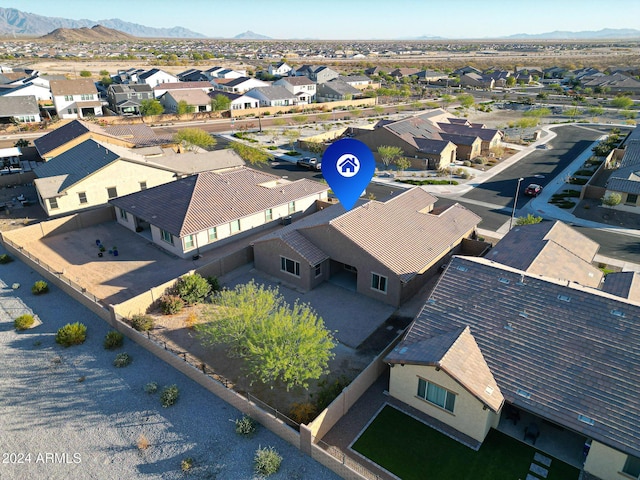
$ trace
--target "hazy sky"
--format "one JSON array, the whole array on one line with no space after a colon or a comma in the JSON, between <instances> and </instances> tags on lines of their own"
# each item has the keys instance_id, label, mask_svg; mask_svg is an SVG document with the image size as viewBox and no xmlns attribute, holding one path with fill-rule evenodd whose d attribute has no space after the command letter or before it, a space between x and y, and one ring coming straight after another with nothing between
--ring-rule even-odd
<instances>
[{"instance_id":1,"label":"hazy sky","mask_svg":"<svg viewBox=\"0 0 640 480\"><path fill-rule=\"evenodd\" d=\"M520 33L536 34L558 30L578 31L608 28L640 28L640 0L617 0L609 3L604 0L388 0L315 0L311 1L289 0L11 0L0 0L0 7L13 8L40 15L95 20L115 18L152 27L166 27L181 26L211 37L231 37L248 30L275 38L360 39L376 38L385 39L416 37L424 35L452 38L476 38L497 37Z\"/></svg>"}]
</instances>

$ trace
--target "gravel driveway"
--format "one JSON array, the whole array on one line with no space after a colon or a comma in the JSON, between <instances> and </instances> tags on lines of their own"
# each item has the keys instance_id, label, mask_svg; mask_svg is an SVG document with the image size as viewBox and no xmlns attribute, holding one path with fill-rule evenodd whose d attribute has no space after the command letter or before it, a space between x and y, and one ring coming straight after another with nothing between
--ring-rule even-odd
<instances>
[{"instance_id":1,"label":"gravel driveway","mask_svg":"<svg viewBox=\"0 0 640 480\"><path fill-rule=\"evenodd\" d=\"M336 479L340 478L260 425L254 437L246 438L236 435L231 420L240 417L239 412L128 339L123 348L115 352L103 350L102 342L109 326L98 317L54 287L44 296L31 295L30 286L40 277L19 261L0 266L0 434L0 479L130 479L134 478L165 479L184 478L253 479L253 454L259 446L274 446L283 457L281 470L270 479ZM81 321L88 326L88 337L84 344L65 349L54 343L54 336L58 328L71 321ZM158 393L151 395L144 392L143 386L152 380L162 386L176 384L180 390L180 399L173 407L161 408ZM18 334L13 328L13 318L29 310L42 318L43 324ZM134 359L130 366L118 369L111 364L117 352L128 352ZM181 459L194 458L194 467L187 475L180 470ZM136 445L141 434L149 440L149 447L143 451ZM15 281L22 284L16 291L10 287Z\"/></svg>"}]
</instances>

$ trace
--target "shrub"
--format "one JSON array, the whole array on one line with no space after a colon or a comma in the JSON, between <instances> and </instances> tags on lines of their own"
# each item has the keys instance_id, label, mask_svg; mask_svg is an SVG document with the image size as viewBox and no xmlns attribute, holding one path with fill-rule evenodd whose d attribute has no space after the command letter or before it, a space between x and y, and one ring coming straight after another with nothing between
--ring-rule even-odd
<instances>
[{"instance_id":1,"label":"shrub","mask_svg":"<svg viewBox=\"0 0 640 480\"><path fill-rule=\"evenodd\" d=\"M193 458L189 457L187 457L181 461L181 471L186 472L190 471L193 466L194 462Z\"/></svg>"},{"instance_id":2,"label":"shrub","mask_svg":"<svg viewBox=\"0 0 640 480\"><path fill-rule=\"evenodd\" d=\"M128 366L132 361L132 357L127 353L121 353L117 354L113 362L114 367L120 368Z\"/></svg>"},{"instance_id":3,"label":"shrub","mask_svg":"<svg viewBox=\"0 0 640 480\"><path fill-rule=\"evenodd\" d=\"M130 321L133 328L139 331L147 331L151 330L154 326L154 321L152 317L148 315L137 314L132 317Z\"/></svg>"},{"instance_id":4,"label":"shrub","mask_svg":"<svg viewBox=\"0 0 640 480\"><path fill-rule=\"evenodd\" d=\"M43 281L44 280L39 280L34 283L31 289L32 293L35 295L43 294L48 292L49 288L47 282Z\"/></svg>"},{"instance_id":5,"label":"shrub","mask_svg":"<svg viewBox=\"0 0 640 480\"><path fill-rule=\"evenodd\" d=\"M179 397L179 390L176 385L172 385L166 387L162 390L160 398L161 404L164 408L166 408L175 404Z\"/></svg>"},{"instance_id":6,"label":"shrub","mask_svg":"<svg viewBox=\"0 0 640 480\"><path fill-rule=\"evenodd\" d=\"M190 312L185 320L185 326L190 329L193 329L196 324L197 324L198 318L197 314L194 312Z\"/></svg>"},{"instance_id":7,"label":"shrub","mask_svg":"<svg viewBox=\"0 0 640 480\"><path fill-rule=\"evenodd\" d=\"M621 195L617 193L614 192L601 199L603 204L607 206L615 206L619 205L622 199Z\"/></svg>"},{"instance_id":8,"label":"shrub","mask_svg":"<svg viewBox=\"0 0 640 480\"><path fill-rule=\"evenodd\" d=\"M178 313L182 310L184 306L184 302L179 296L175 295L163 295L159 300L159 304L162 312L166 315L170 315Z\"/></svg>"},{"instance_id":9,"label":"shrub","mask_svg":"<svg viewBox=\"0 0 640 480\"><path fill-rule=\"evenodd\" d=\"M344 376L339 377L341 378L336 379L331 383L327 383L326 379L319 382L318 385L320 389L317 394L316 404L318 411L324 410L342 391L351 382Z\"/></svg>"},{"instance_id":10,"label":"shrub","mask_svg":"<svg viewBox=\"0 0 640 480\"><path fill-rule=\"evenodd\" d=\"M242 417L234 421L235 425L235 429L236 433L240 435L249 436L253 434L256 430L256 424L254 420L250 417L244 414Z\"/></svg>"},{"instance_id":11,"label":"shrub","mask_svg":"<svg viewBox=\"0 0 640 480\"><path fill-rule=\"evenodd\" d=\"M308 401L303 403L294 403L291 408L290 413L291 418L297 423L306 424L310 422L314 418L316 411L316 406Z\"/></svg>"},{"instance_id":12,"label":"shrub","mask_svg":"<svg viewBox=\"0 0 640 480\"><path fill-rule=\"evenodd\" d=\"M106 334L104 342L104 349L111 350L122 347L124 339L124 335L117 331L111 331Z\"/></svg>"},{"instance_id":13,"label":"shrub","mask_svg":"<svg viewBox=\"0 0 640 480\"><path fill-rule=\"evenodd\" d=\"M0 264L5 264L9 263L13 261L13 258L7 254L6 253L1 255L0 256Z\"/></svg>"},{"instance_id":14,"label":"shrub","mask_svg":"<svg viewBox=\"0 0 640 480\"><path fill-rule=\"evenodd\" d=\"M60 344L66 347L81 344L86 340L86 333L87 327L83 324L79 322L67 324L59 329L56 334L55 339L56 343Z\"/></svg>"},{"instance_id":15,"label":"shrub","mask_svg":"<svg viewBox=\"0 0 640 480\"><path fill-rule=\"evenodd\" d=\"M158 390L158 386L157 382L148 382L144 387L144 391L149 394L154 394Z\"/></svg>"},{"instance_id":16,"label":"shrub","mask_svg":"<svg viewBox=\"0 0 640 480\"><path fill-rule=\"evenodd\" d=\"M24 314L17 317L14 321L14 328L17 330L25 330L31 327L35 321L33 316L29 314Z\"/></svg>"},{"instance_id":17,"label":"shrub","mask_svg":"<svg viewBox=\"0 0 640 480\"><path fill-rule=\"evenodd\" d=\"M255 472L260 475L267 476L274 474L279 470L282 460L282 456L278 454L274 447L264 447L266 448L259 447L256 451L254 458Z\"/></svg>"},{"instance_id":18,"label":"shrub","mask_svg":"<svg viewBox=\"0 0 640 480\"><path fill-rule=\"evenodd\" d=\"M175 292L186 304L191 305L195 304L204 300L211 290L211 286L205 278L195 272L194 274L181 277L177 282L175 286Z\"/></svg>"},{"instance_id":19,"label":"shrub","mask_svg":"<svg viewBox=\"0 0 640 480\"><path fill-rule=\"evenodd\" d=\"M145 450L149 447L150 443L146 436L144 434L140 434L137 441L137 447L141 450Z\"/></svg>"},{"instance_id":20,"label":"shrub","mask_svg":"<svg viewBox=\"0 0 640 480\"><path fill-rule=\"evenodd\" d=\"M221 290L221 286L217 277L208 276L210 277L207 277L207 281L209 284L211 288L211 292L217 292Z\"/></svg>"}]
</instances>

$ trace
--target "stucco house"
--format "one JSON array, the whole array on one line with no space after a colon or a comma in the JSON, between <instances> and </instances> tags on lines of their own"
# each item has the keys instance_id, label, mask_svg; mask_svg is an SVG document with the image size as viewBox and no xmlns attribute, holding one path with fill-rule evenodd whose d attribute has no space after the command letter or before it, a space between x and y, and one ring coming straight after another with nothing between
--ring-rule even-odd
<instances>
[{"instance_id":1,"label":"stucco house","mask_svg":"<svg viewBox=\"0 0 640 480\"><path fill-rule=\"evenodd\" d=\"M327 82L334 79L338 78L339 74L337 71L325 66L305 64L289 72L291 76L305 76L318 84Z\"/></svg>"},{"instance_id":2,"label":"stucco house","mask_svg":"<svg viewBox=\"0 0 640 480\"><path fill-rule=\"evenodd\" d=\"M316 97L319 102L326 102L350 100L362 96L362 91L337 78L327 82L319 83L316 90Z\"/></svg>"},{"instance_id":3,"label":"stucco house","mask_svg":"<svg viewBox=\"0 0 640 480\"><path fill-rule=\"evenodd\" d=\"M292 76L290 77L285 77L275 81L272 85L277 86L281 86L283 87L293 94L297 96L299 95L304 96L308 99L306 103L310 103L315 100L316 95L317 85L313 81L306 77L302 76L298 77Z\"/></svg>"},{"instance_id":4,"label":"stucco house","mask_svg":"<svg viewBox=\"0 0 640 480\"><path fill-rule=\"evenodd\" d=\"M109 104L109 108L118 115L139 115L141 101L154 99L152 87L147 84L111 84L107 89L107 97Z\"/></svg>"},{"instance_id":5,"label":"stucco house","mask_svg":"<svg viewBox=\"0 0 640 480\"><path fill-rule=\"evenodd\" d=\"M88 116L102 116L102 107L95 84L91 79L82 78L73 80L51 80L50 85L54 104L58 117L62 119L73 118L84 118Z\"/></svg>"},{"instance_id":6,"label":"stucco house","mask_svg":"<svg viewBox=\"0 0 640 480\"><path fill-rule=\"evenodd\" d=\"M611 208L637 213L640 205L640 129L634 128L628 135L623 144L624 152L617 169L611 173L606 184L606 191L604 196L606 197L613 193L619 194L621 198L620 204Z\"/></svg>"},{"instance_id":7,"label":"stucco house","mask_svg":"<svg viewBox=\"0 0 640 480\"><path fill-rule=\"evenodd\" d=\"M479 217L458 204L441 211L434 210L435 197L419 188L413 188L385 202L369 201L347 212L340 204L329 206L314 214L253 242L255 267L300 289L307 291L334 277L339 277L342 284L366 296L397 306L409 299L428 281L451 253L459 250L464 239L470 237L480 221Z\"/></svg>"},{"instance_id":8,"label":"stucco house","mask_svg":"<svg viewBox=\"0 0 640 480\"><path fill-rule=\"evenodd\" d=\"M187 90L170 90L161 96L159 100L164 107L166 112L171 113L177 113L180 102L186 102L189 109L189 113L207 112L211 111L211 99L207 93L199 89L189 89Z\"/></svg>"},{"instance_id":9,"label":"stucco house","mask_svg":"<svg viewBox=\"0 0 640 480\"><path fill-rule=\"evenodd\" d=\"M269 83L263 81L255 78L247 77L238 77L240 78L228 79L213 79L212 82L216 90L226 91L232 93L241 94L245 93L254 88L261 87L265 87L269 86Z\"/></svg>"},{"instance_id":10,"label":"stucco house","mask_svg":"<svg viewBox=\"0 0 640 480\"><path fill-rule=\"evenodd\" d=\"M239 110L246 109L259 108L260 104L258 99L253 97L248 96L243 94L237 94L216 90L208 94L211 99L215 99L218 95L222 95L230 100L230 110Z\"/></svg>"},{"instance_id":11,"label":"stucco house","mask_svg":"<svg viewBox=\"0 0 640 480\"><path fill-rule=\"evenodd\" d=\"M152 88L161 84L166 83L175 83L179 81L178 77L162 70L157 68L153 68L147 71L137 72L135 78L135 83L145 83L151 86Z\"/></svg>"},{"instance_id":12,"label":"stucco house","mask_svg":"<svg viewBox=\"0 0 640 480\"><path fill-rule=\"evenodd\" d=\"M24 96L10 96L2 95L0 98L0 123L9 123L13 121L22 123L41 122L41 117L37 99L34 95Z\"/></svg>"},{"instance_id":13,"label":"stucco house","mask_svg":"<svg viewBox=\"0 0 640 480\"><path fill-rule=\"evenodd\" d=\"M245 96L256 98L259 102L261 107L285 106L296 105L300 97L298 97L282 86L269 86L267 87L260 87L254 88L246 92ZM308 98L304 97L304 100L300 103L308 103Z\"/></svg>"},{"instance_id":14,"label":"stucco house","mask_svg":"<svg viewBox=\"0 0 640 480\"><path fill-rule=\"evenodd\" d=\"M542 443L545 435L555 436L560 432L576 446L575 461L581 464L584 457L584 471L604 480L639 477L640 468L640 357L636 342L640 335L640 304L575 282L553 279L497 263L485 258L454 257L402 340L384 360L390 365L389 395L452 427L481 444L490 428L502 429L526 416L528 427L538 425L543 433L536 446ZM545 431L543 425L555 426Z\"/></svg>"},{"instance_id":15,"label":"stucco house","mask_svg":"<svg viewBox=\"0 0 640 480\"><path fill-rule=\"evenodd\" d=\"M38 84L34 82L28 82L24 83L14 83L10 84L11 88L0 92L0 96L35 96L38 102L42 102L42 104L51 104L52 100L52 94L49 86L43 86L42 84Z\"/></svg>"},{"instance_id":16,"label":"stucco house","mask_svg":"<svg viewBox=\"0 0 640 480\"><path fill-rule=\"evenodd\" d=\"M279 76L281 77L287 75L291 72L292 68L285 62L280 62L275 64L270 64L268 67L268 73L273 76Z\"/></svg>"},{"instance_id":17,"label":"stucco house","mask_svg":"<svg viewBox=\"0 0 640 480\"><path fill-rule=\"evenodd\" d=\"M317 201L327 200L328 186L306 179L292 181L244 167L222 172L204 172L137 193L113 199L109 203L115 207L118 222L129 229L150 237L155 244L184 259L267 228L280 225L285 217L288 221L315 211Z\"/></svg>"}]
</instances>

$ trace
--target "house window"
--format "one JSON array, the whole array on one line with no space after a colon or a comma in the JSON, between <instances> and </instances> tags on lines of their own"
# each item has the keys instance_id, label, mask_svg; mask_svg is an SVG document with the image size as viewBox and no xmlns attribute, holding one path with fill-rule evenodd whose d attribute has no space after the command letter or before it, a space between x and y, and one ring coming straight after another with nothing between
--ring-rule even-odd
<instances>
[{"instance_id":1,"label":"house window","mask_svg":"<svg viewBox=\"0 0 640 480\"><path fill-rule=\"evenodd\" d=\"M635 457L631 456L628 456L623 469L623 473L627 474L635 478L640 478L640 458Z\"/></svg>"},{"instance_id":2,"label":"house window","mask_svg":"<svg viewBox=\"0 0 640 480\"><path fill-rule=\"evenodd\" d=\"M50 197L49 202L50 209L56 209L60 208L58 206L57 198L51 198Z\"/></svg>"},{"instance_id":3,"label":"house window","mask_svg":"<svg viewBox=\"0 0 640 480\"><path fill-rule=\"evenodd\" d=\"M285 257L281 257L281 271L286 272L298 277L300 276L300 263Z\"/></svg>"},{"instance_id":4,"label":"house window","mask_svg":"<svg viewBox=\"0 0 640 480\"><path fill-rule=\"evenodd\" d=\"M117 188L115 187L108 187L107 190L108 198L111 199L116 198L117 196Z\"/></svg>"},{"instance_id":5,"label":"house window","mask_svg":"<svg viewBox=\"0 0 640 480\"><path fill-rule=\"evenodd\" d=\"M322 273L322 266L321 264L317 264L315 267L315 276L316 278L320 276Z\"/></svg>"},{"instance_id":6,"label":"house window","mask_svg":"<svg viewBox=\"0 0 640 480\"><path fill-rule=\"evenodd\" d=\"M215 227L213 227L208 229L208 238L209 242L211 242L217 239L217 228Z\"/></svg>"},{"instance_id":7,"label":"house window","mask_svg":"<svg viewBox=\"0 0 640 480\"><path fill-rule=\"evenodd\" d=\"M65 95L64 98L65 101L73 101L73 96L71 95Z\"/></svg>"},{"instance_id":8,"label":"house window","mask_svg":"<svg viewBox=\"0 0 640 480\"><path fill-rule=\"evenodd\" d=\"M637 204L638 196L637 194L627 194L627 198L626 199L625 204L631 205L635 205Z\"/></svg>"},{"instance_id":9,"label":"house window","mask_svg":"<svg viewBox=\"0 0 640 480\"><path fill-rule=\"evenodd\" d=\"M87 199L86 192L79 192L78 195L80 204L85 204L87 203Z\"/></svg>"},{"instance_id":10,"label":"house window","mask_svg":"<svg viewBox=\"0 0 640 480\"><path fill-rule=\"evenodd\" d=\"M184 245L185 249L189 249L194 247L194 239L193 235L189 235L184 238Z\"/></svg>"},{"instance_id":11,"label":"house window","mask_svg":"<svg viewBox=\"0 0 640 480\"><path fill-rule=\"evenodd\" d=\"M120 208L119 209L120 218L126 221L127 219L127 213L124 209Z\"/></svg>"},{"instance_id":12,"label":"house window","mask_svg":"<svg viewBox=\"0 0 640 480\"><path fill-rule=\"evenodd\" d=\"M273 214L272 209L268 209L266 210L265 211L265 221L271 221L273 218Z\"/></svg>"},{"instance_id":13,"label":"house window","mask_svg":"<svg viewBox=\"0 0 640 480\"><path fill-rule=\"evenodd\" d=\"M387 292L387 277L374 273L372 273L371 282L371 288L382 292L385 293Z\"/></svg>"},{"instance_id":14,"label":"house window","mask_svg":"<svg viewBox=\"0 0 640 480\"><path fill-rule=\"evenodd\" d=\"M165 230L161 230L161 236L162 240L172 245L173 245L173 239L172 234Z\"/></svg>"},{"instance_id":15,"label":"house window","mask_svg":"<svg viewBox=\"0 0 640 480\"><path fill-rule=\"evenodd\" d=\"M73 110L69 108L68 110L67 108L67 113L70 114L74 113L71 111Z\"/></svg>"},{"instance_id":16,"label":"house window","mask_svg":"<svg viewBox=\"0 0 640 480\"><path fill-rule=\"evenodd\" d=\"M417 396L446 410L453 413L456 395L432 383L420 378L418 384Z\"/></svg>"},{"instance_id":17,"label":"house window","mask_svg":"<svg viewBox=\"0 0 640 480\"><path fill-rule=\"evenodd\" d=\"M235 233L239 232L241 228L240 227L240 220L238 219L239 220L235 220L230 223L230 229L232 234Z\"/></svg>"},{"instance_id":18,"label":"house window","mask_svg":"<svg viewBox=\"0 0 640 480\"><path fill-rule=\"evenodd\" d=\"M288 212L289 214L293 214L295 211L295 201L290 201L288 205Z\"/></svg>"},{"instance_id":19,"label":"house window","mask_svg":"<svg viewBox=\"0 0 640 480\"><path fill-rule=\"evenodd\" d=\"M145 181L141 181L143 182L139 182L140 188L140 190L146 190L147 188L147 182Z\"/></svg>"}]
</instances>

